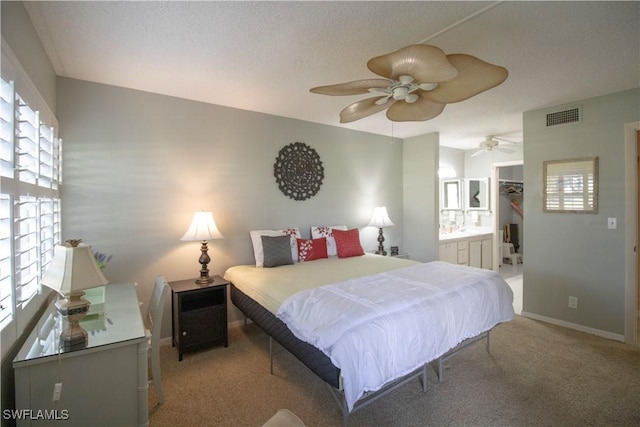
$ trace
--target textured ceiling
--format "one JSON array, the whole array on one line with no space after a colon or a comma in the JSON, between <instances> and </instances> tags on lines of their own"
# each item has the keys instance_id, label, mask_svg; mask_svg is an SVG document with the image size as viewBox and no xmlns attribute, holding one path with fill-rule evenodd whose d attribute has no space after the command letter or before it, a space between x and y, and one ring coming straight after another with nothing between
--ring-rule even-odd
<instances>
[{"instance_id":1,"label":"textured ceiling","mask_svg":"<svg viewBox=\"0 0 640 427\"><path fill-rule=\"evenodd\" d=\"M156 2L63 2L24 2L57 75L119 86L308 121L403 138L437 131L444 146L472 149L487 135L522 138L522 112L640 86L640 2L631 2L343 2ZM339 110L367 95L338 97L310 94L311 87L377 77L366 68L367 60L413 43L434 44L448 53L466 53L507 68L511 75L502 85L462 102L448 105L442 114L431 121L392 123L382 112L349 124L339 124Z\"/></svg>"}]
</instances>

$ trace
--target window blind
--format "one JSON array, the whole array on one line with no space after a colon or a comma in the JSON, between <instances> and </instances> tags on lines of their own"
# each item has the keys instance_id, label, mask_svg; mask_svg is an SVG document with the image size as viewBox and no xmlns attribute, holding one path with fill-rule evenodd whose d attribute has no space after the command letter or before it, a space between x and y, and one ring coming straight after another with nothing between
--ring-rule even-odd
<instances>
[{"instance_id":1,"label":"window blind","mask_svg":"<svg viewBox=\"0 0 640 427\"><path fill-rule=\"evenodd\" d=\"M13 135L14 131L13 86L13 82L8 82L1 78L0 83L0 176L13 178Z\"/></svg>"},{"instance_id":2,"label":"window blind","mask_svg":"<svg viewBox=\"0 0 640 427\"><path fill-rule=\"evenodd\" d=\"M569 168L555 169L551 169L546 176L546 210L581 211L590 210L594 208L595 204L595 175L593 169L592 162L573 162Z\"/></svg>"},{"instance_id":3,"label":"window blind","mask_svg":"<svg viewBox=\"0 0 640 427\"><path fill-rule=\"evenodd\" d=\"M12 217L11 213L12 197L6 194L0 194L0 328L11 320L14 305L12 288L13 289L12 279L13 263L11 239L10 233Z\"/></svg>"},{"instance_id":4,"label":"window blind","mask_svg":"<svg viewBox=\"0 0 640 427\"><path fill-rule=\"evenodd\" d=\"M28 84L29 102L19 94L20 89L16 87L15 81L8 79L3 75L0 81L0 278L0 330L14 318L17 309L23 308L40 291L40 280L46 271L53 257L54 247L61 241L61 226L59 188L61 177L61 142L57 135L57 122L48 109L42 110L46 104L40 99L35 100L33 86ZM3 61L5 56L3 43Z\"/></svg>"},{"instance_id":5,"label":"window blind","mask_svg":"<svg viewBox=\"0 0 640 427\"><path fill-rule=\"evenodd\" d=\"M39 120L38 113L31 109L22 99L18 98L19 106L18 110L19 112L18 129L19 135L16 150L15 167L17 168L19 181L32 184L36 184L39 169L38 160L38 142Z\"/></svg>"},{"instance_id":6,"label":"window blind","mask_svg":"<svg viewBox=\"0 0 640 427\"><path fill-rule=\"evenodd\" d=\"M10 231L12 227L12 197L8 194L0 193L0 328L4 327L12 318L14 310L13 289L13 264L11 235ZM6 186L4 177L13 179L13 148L14 126L14 86L13 82L0 79L0 176L1 182L0 189L4 190Z\"/></svg>"}]
</instances>

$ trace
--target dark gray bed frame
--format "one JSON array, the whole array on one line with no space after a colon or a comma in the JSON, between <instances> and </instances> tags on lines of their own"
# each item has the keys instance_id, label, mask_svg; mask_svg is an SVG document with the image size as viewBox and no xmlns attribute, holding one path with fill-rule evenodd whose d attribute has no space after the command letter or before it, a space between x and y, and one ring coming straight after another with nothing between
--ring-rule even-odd
<instances>
[{"instance_id":1,"label":"dark gray bed frame","mask_svg":"<svg viewBox=\"0 0 640 427\"><path fill-rule=\"evenodd\" d=\"M329 385L330 390L343 415L343 426L347 426L349 415L364 407L410 381L417 378L421 378L423 391L426 392L427 384L427 371L428 363L409 374L388 384L382 389L375 392L368 392L356 402L353 408L350 412L341 390L340 377L340 370L334 366L329 357L317 348L295 337L286 325L272 313L260 304L242 292L231 283L231 301L250 319L268 334L270 338L270 354L271 374L273 369L272 352L272 339L274 339ZM485 338L487 353L490 348L489 331L485 331L477 336L466 340L436 360L434 368L437 373L439 382L443 382L443 362L470 345Z\"/></svg>"}]
</instances>

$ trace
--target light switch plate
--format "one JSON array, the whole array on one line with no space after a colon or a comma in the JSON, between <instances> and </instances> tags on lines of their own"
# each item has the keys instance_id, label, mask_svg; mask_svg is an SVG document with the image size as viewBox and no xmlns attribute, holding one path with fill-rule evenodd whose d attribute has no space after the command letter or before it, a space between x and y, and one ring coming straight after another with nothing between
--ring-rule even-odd
<instances>
[{"instance_id":1,"label":"light switch plate","mask_svg":"<svg viewBox=\"0 0 640 427\"><path fill-rule=\"evenodd\" d=\"M608 217L608 229L617 229L617 218Z\"/></svg>"}]
</instances>

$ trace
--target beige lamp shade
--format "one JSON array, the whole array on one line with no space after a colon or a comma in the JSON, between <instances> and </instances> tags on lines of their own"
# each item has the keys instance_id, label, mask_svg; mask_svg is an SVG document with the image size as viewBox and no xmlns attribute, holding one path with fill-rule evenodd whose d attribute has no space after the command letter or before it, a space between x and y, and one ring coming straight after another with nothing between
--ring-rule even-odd
<instances>
[{"instance_id":1,"label":"beige lamp shade","mask_svg":"<svg viewBox=\"0 0 640 427\"><path fill-rule=\"evenodd\" d=\"M390 219L388 215L386 207L382 206L374 208L374 212L371 220L368 226L374 226L380 228L394 226L394 223Z\"/></svg>"},{"instance_id":2,"label":"beige lamp shade","mask_svg":"<svg viewBox=\"0 0 640 427\"><path fill-rule=\"evenodd\" d=\"M216 226L212 213L208 211L198 211L195 212L190 226L186 233L182 236L181 241L201 241L201 255L198 261L201 264L200 277L194 282L202 285L207 285L213 282L214 278L209 276L208 264L211 260L208 254L208 249L207 240L220 239L224 238Z\"/></svg>"},{"instance_id":3,"label":"beige lamp shade","mask_svg":"<svg viewBox=\"0 0 640 427\"><path fill-rule=\"evenodd\" d=\"M54 250L54 257L45 275L42 279L42 284L54 290L64 296L79 291L90 288L106 285L108 281L102 273L95 259L90 246L81 246L73 247L68 244L56 246Z\"/></svg>"},{"instance_id":4,"label":"beige lamp shade","mask_svg":"<svg viewBox=\"0 0 640 427\"><path fill-rule=\"evenodd\" d=\"M182 236L181 241L203 241L215 239L220 239L224 238L216 226L212 213L208 211L199 211L195 212L190 226L186 233Z\"/></svg>"},{"instance_id":5,"label":"beige lamp shade","mask_svg":"<svg viewBox=\"0 0 640 427\"><path fill-rule=\"evenodd\" d=\"M67 319L68 323L60 336L60 344L65 351L69 351L86 348L88 341L88 334L79 323L85 316L89 310L90 302L83 298L85 289L106 285L108 282L102 273L93 254L90 246L78 246L81 240L68 240L65 245L56 246L54 250L54 257L46 273L42 279L41 283L59 293L64 297L56 302L56 306L60 314Z\"/></svg>"}]
</instances>

